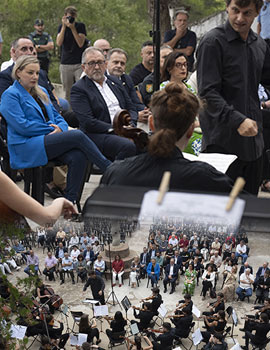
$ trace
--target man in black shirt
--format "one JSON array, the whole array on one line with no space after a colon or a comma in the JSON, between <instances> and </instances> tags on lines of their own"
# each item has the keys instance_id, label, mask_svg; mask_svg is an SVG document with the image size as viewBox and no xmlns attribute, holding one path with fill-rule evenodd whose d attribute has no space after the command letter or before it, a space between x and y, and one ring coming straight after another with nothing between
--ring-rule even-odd
<instances>
[{"instance_id":1,"label":"man in black shirt","mask_svg":"<svg viewBox=\"0 0 270 350\"><path fill-rule=\"evenodd\" d=\"M270 53L269 48L263 39L257 36L250 28L263 3L261 0L251 0L243 2L239 0L226 0L228 16L226 24L213 29L207 33L201 41L197 51L198 90L201 97L207 101L207 108L200 114L200 123L203 133L203 139L202 150L208 152L236 154L238 158L229 167L227 174L234 180L239 176L243 176L246 181L245 190L256 195L261 181L263 143L262 124L262 117L258 95L258 87L259 83L270 85Z\"/></svg>"},{"instance_id":2,"label":"man in black shirt","mask_svg":"<svg viewBox=\"0 0 270 350\"><path fill-rule=\"evenodd\" d=\"M174 18L174 23L175 29L165 32L164 38L163 42L171 47L176 51L184 53L188 59L188 71L193 71L194 56L197 40L195 32L188 29L188 21L189 15L187 11L183 10L176 11Z\"/></svg>"},{"instance_id":3,"label":"man in black shirt","mask_svg":"<svg viewBox=\"0 0 270 350\"><path fill-rule=\"evenodd\" d=\"M89 285L91 288L92 294L94 299L99 301L102 305L105 305L104 293L105 285L104 281L101 276L96 275L95 271L93 270L92 269L89 273L89 277L85 285L84 284L83 292L84 290L85 292Z\"/></svg>"},{"instance_id":4,"label":"man in black shirt","mask_svg":"<svg viewBox=\"0 0 270 350\"><path fill-rule=\"evenodd\" d=\"M154 68L154 51L153 44L151 41L147 41L142 44L141 52L142 62L134 67L131 71L129 75L131 78L134 84L134 86L136 86L144 80L144 78L152 72Z\"/></svg>"},{"instance_id":5,"label":"man in black shirt","mask_svg":"<svg viewBox=\"0 0 270 350\"><path fill-rule=\"evenodd\" d=\"M153 341L153 349L156 350L170 350L172 346L174 338L174 336L171 328L171 324L167 322L164 322L163 325L163 330L162 330L160 335L158 336L156 336L156 334L152 332L150 333L152 337Z\"/></svg>"},{"instance_id":6,"label":"man in black shirt","mask_svg":"<svg viewBox=\"0 0 270 350\"><path fill-rule=\"evenodd\" d=\"M150 309L150 303L143 303L142 309L138 308L136 308L140 310L138 314L136 313L136 309L133 305L133 309L134 317L140 320L139 324L138 322L138 327L140 331L142 331L146 329L150 326L150 323L154 315L154 314ZM134 319L133 321L132 319L131 323L135 323Z\"/></svg>"},{"instance_id":7,"label":"man in black shirt","mask_svg":"<svg viewBox=\"0 0 270 350\"><path fill-rule=\"evenodd\" d=\"M67 6L64 11L64 15L62 18L62 24L58 28L58 34L56 39L56 43L61 49L61 60L60 69L61 79L65 92L65 98L70 102L70 91L73 83L79 80L81 76L82 72L81 61L82 54L87 45L86 42L86 29L84 23L76 22L75 20L77 16L77 9L73 6Z\"/></svg>"},{"instance_id":8,"label":"man in black shirt","mask_svg":"<svg viewBox=\"0 0 270 350\"><path fill-rule=\"evenodd\" d=\"M262 313L260 317L258 322L254 322L253 330L255 330L255 334L252 334L251 331L246 331L245 334L245 346L241 346L242 349L247 350L249 345L249 341L250 339L253 344L258 345L264 344L267 340L267 334L270 330L269 318L268 318L267 314L263 313Z\"/></svg>"}]
</instances>

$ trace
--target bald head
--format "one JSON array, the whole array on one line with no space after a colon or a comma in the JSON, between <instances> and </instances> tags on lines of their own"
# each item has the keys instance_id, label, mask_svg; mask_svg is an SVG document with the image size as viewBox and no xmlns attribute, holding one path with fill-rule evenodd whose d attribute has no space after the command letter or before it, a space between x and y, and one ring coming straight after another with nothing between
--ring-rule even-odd
<instances>
[{"instance_id":1,"label":"bald head","mask_svg":"<svg viewBox=\"0 0 270 350\"><path fill-rule=\"evenodd\" d=\"M110 44L107 40L103 39L99 39L95 41L93 45L94 47L99 49L102 50L106 58L108 53L111 48Z\"/></svg>"}]
</instances>

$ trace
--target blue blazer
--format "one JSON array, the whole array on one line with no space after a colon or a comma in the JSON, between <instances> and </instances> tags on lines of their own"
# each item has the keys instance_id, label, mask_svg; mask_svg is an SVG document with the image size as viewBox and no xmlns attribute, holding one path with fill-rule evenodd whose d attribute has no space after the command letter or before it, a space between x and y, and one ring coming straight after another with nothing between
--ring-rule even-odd
<instances>
[{"instance_id":1,"label":"blue blazer","mask_svg":"<svg viewBox=\"0 0 270 350\"><path fill-rule=\"evenodd\" d=\"M80 129L87 134L106 134L112 126L110 115L105 101L94 82L86 76L84 76L72 86L71 93L71 105L80 124ZM137 119L137 112L136 108L123 88L120 83L116 82L115 79L108 76L107 79L107 84L117 98L122 109L126 109L130 112L133 124L136 125Z\"/></svg>"},{"instance_id":2,"label":"blue blazer","mask_svg":"<svg viewBox=\"0 0 270 350\"><path fill-rule=\"evenodd\" d=\"M154 270L154 272L158 279L159 279L160 273L160 267L158 263L156 263ZM152 270L152 262L150 262L147 267L147 273L148 275L151 274Z\"/></svg>"},{"instance_id":3,"label":"blue blazer","mask_svg":"<svg viewBox=\"0 0 270 350\"><path fill-rule=\"evenodd\" d=\"M7 127L8 131L7 136L8 147L10 158L10 164L13 169L17 169L28 168L45 165L48 161L47 155L45 150L44 141L44 136L48 134L54 130L54 128L48 125L53 124L58 125L61 130L64 131L68 130L68 125L59 113L58 113L50 102L45 106L48 114L49 120L46 122L40 107L33 97L26 91L18 81L15 81L13 85L4 92L1 99L0 111L7 123ZM43 90L47 93L45 89Z\"/></svg>"},{"instance_id":4,"label":"blue blazer","mask_svg":"<svg viewBox=\"0 0 270 350\"><path fill-rule=\"evenodd\" d=\"M58 112L60 108L56 99L52 91L54 89L52 85L49 80L47 73L44 70L40 69L38 84L46 89L48 94L49 94L51 101ZM13 78L12 77L12 72L14 65L13 63L11 66L1 72L0 73L0 100L4 91L8 89L14 82Z\"/></svg>"}]
</instances>

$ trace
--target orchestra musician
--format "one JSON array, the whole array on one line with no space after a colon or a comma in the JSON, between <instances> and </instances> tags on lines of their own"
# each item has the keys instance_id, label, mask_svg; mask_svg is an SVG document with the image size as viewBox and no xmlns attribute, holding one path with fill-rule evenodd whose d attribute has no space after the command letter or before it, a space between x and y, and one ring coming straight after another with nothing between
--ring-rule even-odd
<instances>
[{"instance_id":1,"label":"orchestra musician","mask_svg":"<svg viewBox=\"0 0 270 350\"><path fill-rule=\"evenodd\" d=\"M216 314L214 320L211 315L210 317L213 319L208 320L208 316L203 315L205 325L207 330L208 331L200 332L202 333L203 341L207 343L208 343L211 336L211 334L218 334L223 335L224 330L227 322L225 318L225 312L222 310L221 310Z\"/></svg>"},{"instance_id":2,"label":"orchestra musician","mask_svg":"<svg viewBox=\"0 0 270 350\"><path fill-rule=\"evenodd\" d=\"M149 303L143 303L142 308L132 306L133 310L133 313L135 318L140 320L139 323L137 322L138 328L141 332L142 331L146 329L150 326L150 322L151 322L154 315L154 313L150 310L151 304ZM136 321L135 320L131 320L131 323L136 323ZM139 312L138 314L136 311L137 309Z\"/></svg>"},{"instance_id":3,"label":"orchestra musician","mask_svg":"<svg viewBox=\"0 0 270 350\"><path fill-rule=\"evenodd\" d=\"M93 342L94 336L96 339L96 345L98 345L101 341L99 334L99 329L98 331L97 325L95 320L94 318L91 324L89 321L89 319L87 314L83 314L80 319L79 326L79 333L87 334L87 342Z\"/></svg>"},{"instance_id":4,"label":"orchestra musician","mask_svg":"<svg viewBox=\"0 0 270 350\"><path fill-rule=\"evenodd\" d=\"M50 295L47 293L46 292L46 287L41 279L38 279L37 281L36 294L39 299L41 304L45 304L48 305L51 314L53 314L55 310L55 309L50 299L51 299L52 295Z\"/></svg>"},{"instance_id":5,"label":"orchestra musician","mask_svg":"<svg viewBox=\"0 0 270 350\"><path fill-rule=\"evenodd\" d=\"M193 301L191 299L191 295L189 294L185 294L184 296L184 300L180 300L177 304L176 307L175 314L180 315L188 315L192 314Z\"/></svg>"},{"instance_id":6,"label":"orchestra musician","mask_svg":"<svg viewBox=\"0 0 270 350\"><path fill-rule=\"evenodd\" d=\"M122 314L122 312L118 311L115 314L113 319L106 317L104 318L109 322L111 319L110 326L111 329L106 329L106 333L109 339L116 340L117 340L120 338L120 334L125 331L125 326L127 325L127 321L124 318Z\"/></svg>"},{"instance_id":7,"label":"orchestra musician","mask_svg":"<svg viewBox=\"0 0 270 350\"><path fill-rule=\"evenodd\" d=\"M99 301L102 305L105 305L105 301L104 294L105 285L104 281L101 276L96 275L96 273L94 270L90 270L89 274L88 275L89 277L87 281L84 286L83 291L85 292L90 285L92 293L94 299Z\"/></svg>"},{"instance_id":8,"label":"orchestra musician","mask_svg":"<svg viewBox=\"0 0 270 350\"><path fill-rule=\"evenodd\" d=\"M267 314L267 315L270 320L270 298L266 298L264 301L264 305L255 306L249 311L257 310L255 314L256 315L246 315L245 320L244 328L240 328L239 330L243 332L250 331L254 328L254 322L259 319L260 315L263 313Z\"/></svg>"},{"instance_id":9,"label":"orchestra musician","mask_svg":"<svg viewBox=\"0 0 270 350\"><path fill-rule=\"evenodd\" d=\"M214 302L210 303L209 302L207 306L209 309L209 311L206 311L202 313L202 315L209 316L211 316L218 313L219 310L225 310L224 296L225 295L221 292L217 294L217 300Z\"/></svg>"},{"instance_id":10,"label":"orchestra musician","mask_svg":"<svg viewBox=\"0 0 270 350\"><path fill-rule=\"evenodd\" d=\"M252 330L248 331L250 330L245 331L245 346L241 346L242 349L247 350L249 345L249 340L251 340L253 344L258 345L255 347L259 347L267 341L267 334L270 330L270 329L269 319L266 313L262 313L259 318L260 319L253 323L253 325ZM255 334L250 333L253 330L255 330Z\"/></svg>"},{"instance_id":11,"label":"orchestra musician","mask_svg":"<svg viewBox=\"0 0 270 350\"><path fill-rule=\"evenodd\" d=\"M209 340L209 343L204 346L203 349L206 350L227 350L228 348L228 344L224 341L223 336L217 333L216 334L212 334Z\"/></svg>"},{"instance_id":12,"label":"orchestra musician","mask_svg":"<svg viewBox=\"0 0 270 350\"><path fill-rule=\"evenodd\" d=\"M162 328L162 330L158 330L148 329L149 335L151 335L151 336L153 340L153 349L156 350L170 350L173 344L174 336L171 325L169 322L164 322ZM160 333L160 335L156 336L155 332L156 333Z\"/></svg>"},{"instance_id":13,"label":"orchestra musician","mask_svg":"<svg viewBox=\"0 0 270 350\"><path fill-rule=\"evenodd\" d=\"M47 315L45 319L44 325L46 330L47 331L42 334L47 334L48 332L49 337L56 343L57 347L61 349L64 348L66 343L69 338L69 334L68 333L64 334L62 334L63 330L63 323L54 319L53 315ZM60 326L59 328L54 327L56 321L57 322L61 325ZM47 327L45 326L45 322L47 323Z\"/></svg>"},{"instance_id":14,"label":"orchestra musician","mask_svg":"<svg viewBox=\"0 0 270 350\"><path fill-rule=\"evenodd\" d=\"M177 305L178 307L175 311L175 315L167 315L166 317L170 318L170 319L175 326L175 334L179 337L187 337L189 333L191 322L192 324L193 318L192 309L193 303L190 295L187 294L184 296L185 300L181 300Z\"/></svg>"},{"instance_id":15,"label":"orchestra musician","mask_svg":"<svg viewBox=\"0 0 270 350\"><path fill-rule=\"evenodd\" d=\"M142 340L140 336L136 335L134 338L134 341L127 337L128 338L125 338L127 342L127 349L130 350L149 350L153 349L153 345L149 338L147 336L143 336L143 338L147 344L147 346L145 347L142 346Z\"/></svg>"},{"instance_id":16,"label":"orchestra musician","mask_svg":"<svg viewBox=\"0 0 270 350\"><path fill-rule=\"evenodd\" d=\"M161 297L159 288L155 287L151 289L152 291L152 296L150 296L141 300L141 302L143 302L151 300L153 301L150 304L150 311L151 311L155 314L153 315L158 315L158 309L163 302L162 297Z\"/></svg>"}]
</instances>

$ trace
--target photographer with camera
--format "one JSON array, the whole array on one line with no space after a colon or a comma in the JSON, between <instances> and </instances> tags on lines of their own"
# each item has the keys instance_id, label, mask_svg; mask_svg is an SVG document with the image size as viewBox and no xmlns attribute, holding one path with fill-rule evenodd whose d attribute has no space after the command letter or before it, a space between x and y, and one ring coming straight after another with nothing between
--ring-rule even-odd
<instances>
[{"instance_id":1,"label":"photographer with camera","mask_svg":"<svg viewBox=\"0 0 270 350\"><path fill-rule=\"evenodd\" d=\"M65 98L70 102L70 91L73 83L79 80L82 73L81 62L81 57L84 50L87 46L86 33L86 29L84 23L76 22L75 20L77 16L77 9L73 6L69 6L65 8L64 15L62 18L62 23L58 29L58 34L56 39L56 43L61 49L61 58L60 71L61 79L65 93Z\"/></svg>"}]
</instances>

